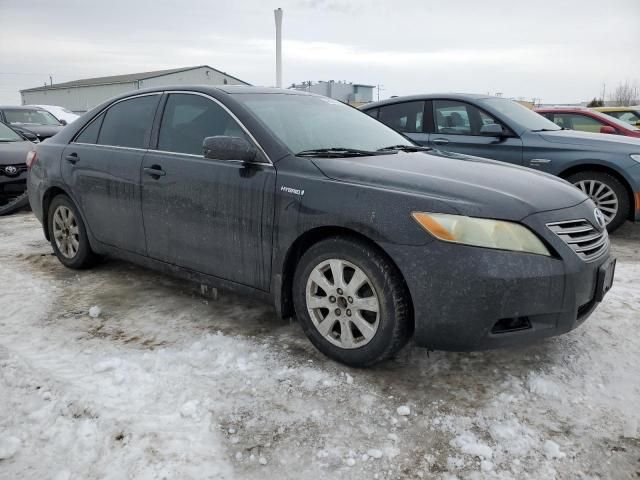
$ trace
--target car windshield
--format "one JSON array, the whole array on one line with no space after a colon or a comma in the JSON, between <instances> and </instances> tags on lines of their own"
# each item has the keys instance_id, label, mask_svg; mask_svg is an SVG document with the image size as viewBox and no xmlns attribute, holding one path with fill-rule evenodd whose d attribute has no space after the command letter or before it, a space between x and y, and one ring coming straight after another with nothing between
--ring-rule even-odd
<instances>
[{"instance_id":1,"label":"car windshield","mask_svg":"<svg viewBox=\"0 0 640 480\"><path fill-rule=\"evenodd\" d=\"M635 131L639 129L634 126L635 122L632 124L615 117L616 116L610 116L600 112L594 112L597 116L601 118L605 121L616 125L625 129ZM630 113L629 111L624 113Z\"/></svg>"},{"instance_id":2,"label":"car windshield","mask_svg":"<svg viewBox=\"0 0 640 480\"><path fill-rule=\"evenodd\" d=\"M10 128L4 124L0 122L0 142L12 142L23 141L22 137Z\"/></svg>"},{"instance_id":3,"label":"car windshield","mask_svg":"<svg viewBox=\"0 0 640 480\"><path fill-rule=\"evenodd\" d=\"M640 110L636 111L618 111L604 112L609 115L631 125L636 125L640 120Z\"/></svg>"},{"instance_id":4,"label":"car windshield","mask_svg":"<svg viewBox=\"0 0 640 480\"><path fill-rule=\"evenodd\" d=\"M5 109L4 111L7 121L12 124L50 125L60 125L59 121L52 114L45 110L27 109Z\"/></svg>"},{"instance_id":5,"label":"car windshield","mask_svg":"<svg viewBox=\"0 0 640 480\"><path fill-rule=\"evenodd\" d=\"M323 149L355 150L369 152L391 146L414 145L409 140L366 114L335 100L323 96L291 94L252 94L234 94L234 98L243 104L279 139L295 154ZM339 157L339 152L333 152Z\"/></svg>"},{"instance_id":6,"label":"car windshield","mask_svg":"<svg viewBox=\"0 0 640 480\"><path fill-rule=\"evenodd\" d=\"M528 130L537 131L550 131L561 130L561 128L551 121L541 115L514 101L502 98L493 98L484 100L485 104L501 114L507 119L512 120Z\"/></svg>"}]
</instances>

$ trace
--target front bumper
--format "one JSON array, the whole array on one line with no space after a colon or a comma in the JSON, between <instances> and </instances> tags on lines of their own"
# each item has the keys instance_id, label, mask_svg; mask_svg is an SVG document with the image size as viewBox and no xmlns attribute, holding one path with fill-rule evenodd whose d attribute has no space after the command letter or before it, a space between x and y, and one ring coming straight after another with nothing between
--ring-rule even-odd
<instances>
[{"instance_id":1,"label":"front bumper","mask_svg":"<svg viewBox=\"0 0 640 480\"><path fill-rule=\"evenodd\" d=\"M14 165L10 166L4 165L0 165L0 204L1 206L5 198L11 198L16 196L16 194L22 194L26 189L26 182L27 176L26 165L22 164L23 165ZM17 170L15 173L11 172L11 173L5 171L6 167L13 167Z\"/></svg>"},{"instance_id":2,"label":"front bumper","mask_svg":"<svg viewBox=\"0 0 640 480\"><path fill-rule=\"evenodd\" d=\"M576 207L532 215L522 222L541 235L555 256L551 257L459 245L434 240L426 246L413 246L383 245L403 273L413 300L415 327L414 339L418 345L439 350L467 351L488 349L527 343L568 332L584 322L598 305L597 284L601 267L610 261L609 247L594 261L584 262L558 237L546 227L546 223L581 218L592 219L594 206L590 200Z\"/></svg>"}]
</instances>

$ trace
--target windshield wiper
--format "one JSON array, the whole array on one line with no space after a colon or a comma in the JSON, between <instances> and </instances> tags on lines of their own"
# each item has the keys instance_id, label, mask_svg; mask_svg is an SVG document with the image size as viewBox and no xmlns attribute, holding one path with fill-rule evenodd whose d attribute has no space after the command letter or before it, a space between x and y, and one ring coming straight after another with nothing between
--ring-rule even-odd
<instances>
[{"instance_id":1,"label":"windshield wiper","mask_svg":"<svg viewBox=\"0 0 640 480\"><path fill-rule=\"evenodd\" d=\"M366 156L379 155L380 152L371 151L348 148L340 147L334 147L332 148L325 148L304 150L295 154L296 156L309 157L335 157L340 158L345 157Z\"/></svg>"},{"instance_id":2,"label":"windshield wiper","mask_svg":"<svg viewBox=\"0 0 640 480\"><path fill-rule=\"evenodd\" d=\"M415 145L393 145L378 149L378 152L398 151L413 152L428 151L433 149L429 147Z\"/></svg>"}]
</instances>

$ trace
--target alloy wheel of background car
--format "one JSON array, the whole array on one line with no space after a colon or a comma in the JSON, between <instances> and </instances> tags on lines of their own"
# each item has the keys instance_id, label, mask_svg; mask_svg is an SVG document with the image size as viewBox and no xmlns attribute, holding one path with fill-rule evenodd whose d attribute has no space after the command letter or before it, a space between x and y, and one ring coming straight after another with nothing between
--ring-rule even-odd
<instances>
[{"instance_id":1,"label":"alloy wheel of background car","mask_svg":"<svg viewBox=\"0 0 640 480\"><path fill-rule=\"evenodd\" d=\"M380 305L375 290L366 274L358 267L347 261L333 258L322 262L314 268L307 282L306 291L307 310L315 327L321 335L336 346L347 349L360 347L370 342L378 330Z\"/></svg>"},{"instance_id":2,"label":"alloy wheel of background car","mask_svg":"<svg viewBox=\"0 0 640 480\"><path fill-rule=\"evenodd\" d=\"M71 199L62 194L55 197L49 206L47 219L50 242L55 253L61 263L69 268L80 269L92 266L98 258L91 249L83 221Z\"/></svg>"},{"instance_id":3,"label":"alloy wheel of background car","mask_svg":"<svg viewBox=\"0 0 640 480\"><path fill-rule=\"evenodd\" d=\"M26 191L21 193L17 193L14 195L4 195L0 197L0 215L7 215L15 212L29 205L28 195Z\"/></svg>"},{"instance_id":4,"label":"alloy wheel of background car","mask_svg":"<svg viewBox=\"0 0 640 480\"><path fill-rule=\"evenodd\" d=\"M351 237L332 237L315 244L304 253L298 262L293 281L293 297L296 316L309 339L321 352L333 359L354 367L368 366L390 357L405 345L413 333L412 309L406 286L398 269L376 246Z\"/></svg>"},{"instance_id":5,"label":"alloy wheel of background car","mask_svg":"<svg viewBox=\"0 0 640 480\"><path fill-rule=\"evenodd\" d=\"M625 188L618 179L608 173L595 171L586 171L577 173L568 177L567 180L590 197L603 214L607 225L607 229L610 233L614 231L627 219L629 211L630 204L627 192Z\"/></svg>"}]
</instances>

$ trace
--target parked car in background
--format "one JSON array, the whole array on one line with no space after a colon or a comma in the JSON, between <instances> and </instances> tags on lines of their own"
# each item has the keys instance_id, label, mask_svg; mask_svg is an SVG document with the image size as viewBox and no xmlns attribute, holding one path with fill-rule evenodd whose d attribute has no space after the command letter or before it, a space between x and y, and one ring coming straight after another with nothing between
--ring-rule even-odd
<instances>
[{"instance_id":1,"label":"parked car in background","mask_svg":"<svg viewBox=\"0 0 640 480\"><path fill-rule=\"evenodd\" d=\"M27 167L26 163L27 153L33 149L34 145L19 133L0 121L0 215L6 215L28 205L28 198L26 192Z\"/></svg>"},{"instance_id":2,"label":"parked car in background","mask_svg":"<svg viewBox=\"0 0 640 480\"><path fill-rule=\"evenodd\" d=\"M365 105L362 110L407 136L418 144L444 150L489 158L532 168L562 177L589 195L604 214L610 232L619 227L625 220L640 221L640 139L619 136L564 130L541 115L511 100L484 95L462 94L434 94L394 98Z\"/></svg>"},{"instance_id":3,"label":"parked car in background","mask_svg":"<svg viewBox=\"0 0 640 480\"><path fill-rule=\"evenodd\" d=\"M640 138L640 129L623 121L616 118L591 109L576 107L554 107L550 108L540 108L533 110L563 128L580 131L584 131L594 133L613 134Z\"/></svg>"},{"instance_id":4,"label":"parked car in background","mask_svg":"<svg viewBox=\"0 0 640 480\"><path fill-rule=\"evenodd\" d=\"M605 114L619 119L620 120L640 128L640 106L635 106L633 107L598 107L593 109Z\"/></svg>"},{"instance_id":5,"label":"parked car in background","mask_svg":"<svg viewBox=\"0 0 640 480\"><path fill-rule=\"evenodd\" d=\"M367 366L395 354L412 336L418 344L435 349L472 350L519 344L563 333L577 327L591 314L612 284L614 269L603 215L586 195L558 178L532 170L456 154L425 150L391 129L339 101L299 91L238 86L183 86L135 91L102 104L50 140L37 145L28 157L30 202L59 261L69 268L88 268L98 255L109 254L214 286L249 293L274 303L282 316L296 315L311 342L329 357L353 366Z\"/></svg>"},{"instance_id":6,"label":"parked car in background","mask_svg":"<svg viewBox=\"0 0 640 480\"><path fill-rule=\"evenodd\" d=\"M61 123L66 122L66 124L70 124L81 116L64 107L48 105L29 105L32 107L40 108L46 110L55 116Z\"/></svg>"},{"instance_id":7,"label":"parked car in background","mask_svg":"<svg viewBox=\"0 0 640 480\"><path fill-rule=\"evenodd\" d=\"M54 135L63 129L64 125L54 116L50 112L38 107L14 106L0 106L0 121L9 125L15 130L19 132L30 140L41 141Z\"/></svg>"}]
</instances>

